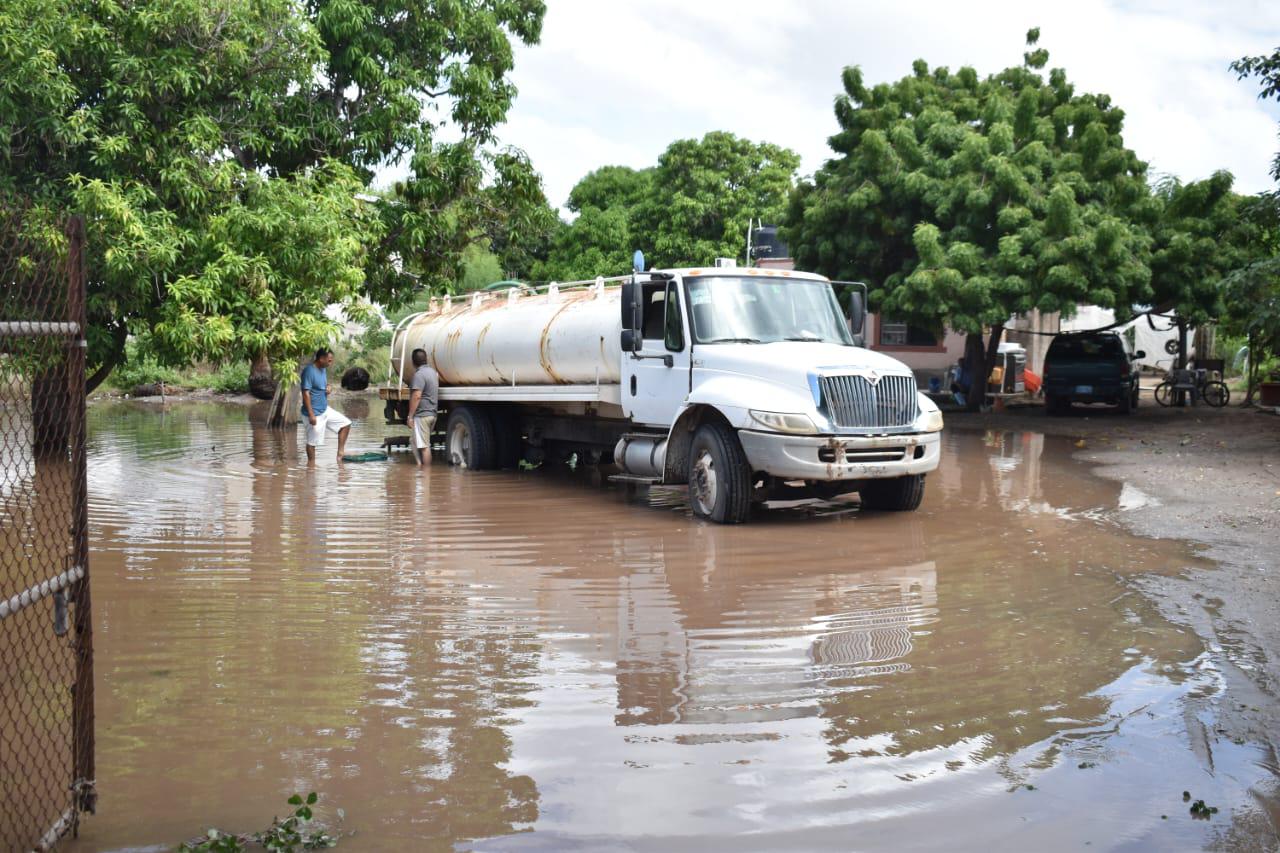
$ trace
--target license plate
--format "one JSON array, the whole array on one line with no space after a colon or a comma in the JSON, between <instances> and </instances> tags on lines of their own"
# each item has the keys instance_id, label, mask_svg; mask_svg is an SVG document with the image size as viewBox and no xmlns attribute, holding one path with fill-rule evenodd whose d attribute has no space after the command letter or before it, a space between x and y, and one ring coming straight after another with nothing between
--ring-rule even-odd
<instances>
[{"instance_id":1,"label":"license plate","mask_svg":"<svg viewBox=\"0 0 1280 853\"><path fill-rule=\"evenodd\" d=\"M1080 394L1093 394L1093 386L1089 385L1079 385L1075 387L1075 393Z\"/></svg>"}]
</instances>

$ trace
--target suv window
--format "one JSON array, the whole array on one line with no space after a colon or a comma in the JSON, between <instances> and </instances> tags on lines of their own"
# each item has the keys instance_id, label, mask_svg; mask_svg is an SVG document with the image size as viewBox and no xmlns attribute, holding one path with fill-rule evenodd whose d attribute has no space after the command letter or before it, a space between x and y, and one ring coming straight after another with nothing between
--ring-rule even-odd
<instances>
[{"instance_id":1,"label":"suv window","mask_svg":"<svg viewBox=\"0 0 1280 853\"><path fill-rule=\"evenodd\" d=\"M1052 341L1046 357L1050 359L1081 359L1114 360L1123 358L1125 353L1118 337L1114 335L1073 335L1071 336L1059 336Z\"/></svg>"}]
</instances>

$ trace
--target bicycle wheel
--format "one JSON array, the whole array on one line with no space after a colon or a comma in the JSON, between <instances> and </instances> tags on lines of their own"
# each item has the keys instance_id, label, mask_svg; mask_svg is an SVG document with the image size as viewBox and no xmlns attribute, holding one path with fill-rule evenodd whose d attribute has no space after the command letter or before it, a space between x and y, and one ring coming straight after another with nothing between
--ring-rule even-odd
<instances>
[{"instance_id":1,"label":"bicycle wheel","mask_svg":"<svg viewBox=\"0 0 1280 853\"><path fill-rule=\"evenodd\" d=\"M1201 389L1201 395L1203 400L1209 405L1216 408L1225 407L1229 401L1230 393L1228 388L1223 382L1217 381L1211 381L1204 384Z\"/></svg>"},{"instance_id":2,"label":"bicycle wheel","mask_svg":"<svg viewBox=\"0 0 1280 853\"><path fill-rule=\"evenodd\" d=\"M1156 402L1161 406L1166 407L1170 405L1172 401L1173 391L1171 382L1166 381L1159 384L1154 391L1154 397Z\"/></svg>"}]
</instances>

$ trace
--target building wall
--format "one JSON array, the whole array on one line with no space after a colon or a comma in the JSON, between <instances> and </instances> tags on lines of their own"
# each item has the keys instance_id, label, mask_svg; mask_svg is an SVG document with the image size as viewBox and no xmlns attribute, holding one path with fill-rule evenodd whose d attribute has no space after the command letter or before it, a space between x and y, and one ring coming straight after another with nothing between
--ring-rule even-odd
<instances>
[{"instance_id":1,"label":"building wall","mask_svg":"<svg viewBox=\"0 0 1280 853\"><path fill-rule=\"evenodd\" d=\"M884 353L901 361L913 370L921 387L928 387L930 378L936 376L942 383L947 372L964 354L965 337L949 329L939 345L933 347L888 345L880 345L880 331L881 317L876 314L868 314L865 329L865 336L869 349Z\"/></svg>"},{"instance_id":2,"label":"building wall","mask_svg":"<svg viewBox=\"0 0 1280 853\"><path fill-rule=\"evenodd\" d=\"M1059 332L1062 325L1059 312L1042 313L1036 309L1026 314L1015 317L1012 323L1006 327L1004 341L1022 344L1027 354L1026 369L1039 376L1043 374L1044 358L1053 335Z\"/></svg>"}]
</instances>

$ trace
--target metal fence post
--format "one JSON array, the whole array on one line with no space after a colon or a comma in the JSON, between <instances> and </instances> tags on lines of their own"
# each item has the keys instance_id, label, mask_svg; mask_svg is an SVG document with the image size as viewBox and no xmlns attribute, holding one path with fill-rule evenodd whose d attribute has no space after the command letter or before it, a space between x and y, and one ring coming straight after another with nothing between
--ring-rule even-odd
<instances>
[{"instance_id":1,"label":"metal fence post","mask_svg":"<svg viewBox=\"0 0 1280 853\"><path fill-rule=\"evenodd\" d=\"M87 446L85 386L87 341L86 326L85 226L82 216L73 216L68 219L66 230L69 245L68 264L67 320L78 325L81 333L69 343L68 370L68 390L71 418L70 440L75 499L73 545L74 563L83 568L83 575L73 588L76 666L73 705L73 750L74 786L77 810L93 813L96 809L94 733L93 657L87 511Z\"/></svg>"}]
</instances>

